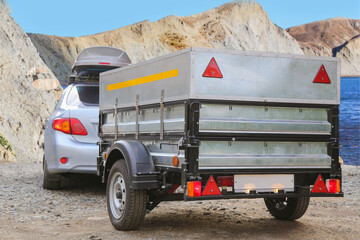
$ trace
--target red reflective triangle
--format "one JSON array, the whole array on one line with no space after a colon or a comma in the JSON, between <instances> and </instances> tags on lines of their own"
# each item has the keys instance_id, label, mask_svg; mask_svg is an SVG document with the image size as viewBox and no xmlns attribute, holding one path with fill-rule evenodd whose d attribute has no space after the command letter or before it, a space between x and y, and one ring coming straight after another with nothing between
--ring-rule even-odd
<instances>
[{"instance_id":1,"label":"red reflective triangle","mask_svg":"<svg viewBox=\"0 0 360 240\"><path fill-rule=\"evenodd\" d=\"M207 182L207 183L202 193L203 196L210 195L221 195L221 193L212 175L211 175Z\"/></svg>"},{"instance_id":2,"label":"red reflective triangle","mask_svg":"<svg viewBox=\"0 0 360 240\"><path fill-rule=\"evenodd\" d=\"M205 77L219 78L223 78L223 76L220 70L214 57L210 60L210 61L202 76Z\"/></svg>"},{"instance_id":3,"label":"red reflective triangle","mask_svg":"<svg viewBox=\"0 0 360 240\"><path fill-rule=\"evenodd\" d=\"M314 193L328 193L327 187L326 186L324 182L324 180L321 175L322 174L319 174L317 179L313 187L311 192Z\"/></svg>"},{"instance_id":4,"label":"red reflective triangle","mask_svg":"<svg viewBox=\"0 0 360 240\"><path fill-rule=\"evenodd\" d=\"M176 189L181 185L178 185L174 184L172 189L168 191L169 196L170 195L175 191L176 191Z\"/></svg>"},{"instance_id":5,"label":"red reflective triangle","mask_svg":"<svg viewBox=\"0 0 360 240\"><path fill-rule=\"evenodd\" d=\"M321 65L321 66L318 72L313 81L313 83L321 83L330 84L331 82L329 77L325 69L324 65Z\"/></svg>"}]
</instances>

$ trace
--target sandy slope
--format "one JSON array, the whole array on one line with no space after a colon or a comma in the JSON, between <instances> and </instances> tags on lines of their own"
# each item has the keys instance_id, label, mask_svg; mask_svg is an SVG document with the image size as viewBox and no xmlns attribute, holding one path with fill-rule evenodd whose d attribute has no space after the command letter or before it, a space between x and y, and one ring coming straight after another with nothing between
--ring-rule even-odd
<instances>
[{"instance_id":1,"label":"sandy slope","mask_svg":"<svg viewBox=\"0 0 360 240\"><path fill-rule=\"evenodd\" d=\"M224 49L252 50L259 51L284 53L303 54L297 41L284 30L270 21L267 14L257 2L232 2L195 15L183 17L173 16L168 16L155 22L145 21L117 29L87 36L77 37L63 37L38 34L28 34L46 63L52 70L60 81L65 80L77 54L85 47L100 45L117 47L126 51L134 63L160 56L189 47L200 47Z\"/></svg>"}]
</instances>

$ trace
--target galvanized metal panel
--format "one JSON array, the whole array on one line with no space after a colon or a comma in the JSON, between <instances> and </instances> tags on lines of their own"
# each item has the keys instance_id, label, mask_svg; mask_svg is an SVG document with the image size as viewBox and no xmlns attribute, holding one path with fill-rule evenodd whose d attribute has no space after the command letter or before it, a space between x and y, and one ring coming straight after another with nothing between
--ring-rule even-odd
<instances>
[{"instance_id":1,"label":"galvanized metal panel","mask_svg":"<svg viewBox=\"0 0 360 240\"><path fill-rule=\"evenodd\" d=\"M339 80L337 70L338 60L330 60L327 58L319 58L297 57L272 54L252 53L253 54L237 52L226 54L221 51L211 50L205 51L195 50L194 74L191 97L202 99L240 100L245 101L315 103L339 104L338 97L339 93L338 84ZM215 58L224 77L222 79L218 78L208 78L202 77L202 75L212 57ZM312 83L315 77L321 66L324 65L332 84L324 84Z\"/></svg>"},{"instance_id":2,"label":"galvanized metal panel","mask_svg":"<svg viewBox=\"0 0 360 240\"><path fill-rule=\"evenodd\" d=\"M176 141L169 142L153 141L145 141L142 143L146 146L150 153L153 159L155 166L159 167L180 168L181 168L181 164L185 162L185 151L183 150L179 150L178 146ZM178 166L173 166L172 162L173 156L177 156L179 160Z\"/></svg>"},{"instance_id":3,"label":"galvanized metal panel","mask_svg":"<svg viewBox=\"0 0 360 240\"><path fill-rule=\"evenodd\" d=\"M200 122L199 126L200 132L220 132L224 133L228 132L237 133L276 133L299 134L309 134L330 135L331 129L331 124L328 122L327 109L303 108L279 107L244 106L240 105L210 104L202 104L200 112Z\"/></svg>"},{"instance_id":4,"label":"galvanized metal panel","mask_svg":"<svg viewBox=\"0 0 360 240\"><path fill-rule=\"evenodd\" d=\"M200 146L199 165L199 170L212 169L245 169L249 168L253 169L274 168L330 168L331 164L331 157L327 155L327 143L315 143L273 142L233 142L211 141L202 141ZM185 161L184 151L179 149L176 141L169 142L155 141L143 141L143 144L148 148L156 166L172 167L172 158L177 155L180 163L176 168L181 168L181 164Z\"/></svg>"},{"instance_id":5,"label":"galvanized metal panel","mask_svg":"<svg viewBox=\"0 0 360 240\"><path fill-rule=\"evenodd\" d=\"M185 122L185 104L179 105L174 105L164 108L164 133L177 132L184 132ZM139 133L160 133L160 108L156 108L148 108L139 110ZM128 111L122 111L118 112L118 124L118 132L120 135L129 134L134 134L136 130L136 110L130 110ZM114 113L105 114L104 123L102 128L102 132L110 134L114 133L115 127L115 118Z\"/></svg>"},{"instance_id":6,"label":"galvanized metal panel","mask_svg":"<svg viewBox=\"0 0 360 240\"><path fill-rule=\"evenodd\" d=\"M161 90L164 89L164 102L179 100L188 99L190 91L191 71L191 62L190 49L141 63L118 69L106 72L100 74L100 95L99 104L100 110L113 109L117 97L118 99L118 108L124 107L135 106L136 100L136 95L139 95L139 105L159 103L161 98ZM173 70L178 69L178 76L173 77L132 86L114 90L108 91L107 86L112 84L121 83Z\"/></svg>"},{"instance_id":7,"label":"galvanized metal panel","mask_svg":"<svg viewBox=\"0 0 360 240\"><path fill-rule=\"evenodd\" d=\"M185 50L119 69L101 73L100 78L100 110L113 109L117 97L119 101L118 107L125 107L134 106L136 101L136 95L139 95L139 105L159 103L161 98L161 89L165 92L164 101L185 100L190 98L197 99L206 99L244 101L302 103L327 104L339 104L340 89L339 60L335 58L313 57L297 55L221 50L190 48ZM115 90L108 91L107 86L169 71L178 69L178 76L127 87ZM202 76L212 56L216 59L224 78L211 78ZM324 65L332 84L312 83L321 65Z\"/></svg>"},{"instance_id":8,"label":"galvanized metal panel","mask_svg":"<svg viewBox=\"0 0 360 240\"><path fill-rule=\"evenodd\" d=\"M201 143L199 157L199 169L224 168L240 168L249 167L253 168L262 167L272 168L283 167L330 167L331 163L331 158L327 153L327 143L312 142L304 142L300 143L292 142L233 142L211 141L202 141Z\"/></svg>"}]
</instances>

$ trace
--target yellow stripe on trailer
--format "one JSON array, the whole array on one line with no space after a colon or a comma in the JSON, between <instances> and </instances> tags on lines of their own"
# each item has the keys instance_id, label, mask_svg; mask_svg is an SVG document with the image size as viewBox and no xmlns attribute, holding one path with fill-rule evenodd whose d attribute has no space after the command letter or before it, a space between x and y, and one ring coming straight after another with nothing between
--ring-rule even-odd
<instances>
[{"instance_id":1,"label":"yellow stripe on trailer","mask_svg":"<svg viewBox=\"0 0 360 240\"><path fill-rule=\"evenodd\" d=\"M143 77L130 80L124 82L107 85L107 91L115 90L119 89L133 86L142 84L156 81L174 77L178 76L178 69L174 69L172 70L155 74Z\"/></svg>"}]
</instances>

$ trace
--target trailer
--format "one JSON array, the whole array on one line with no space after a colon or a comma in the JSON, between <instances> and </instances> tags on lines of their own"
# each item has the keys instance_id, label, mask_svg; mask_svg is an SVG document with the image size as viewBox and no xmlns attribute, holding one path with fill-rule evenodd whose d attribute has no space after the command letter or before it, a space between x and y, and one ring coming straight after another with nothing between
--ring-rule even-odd
<instances>
[{"instance_id":1,"label":"trailer","mask_svg":"<svg viewBox=\"0 0 360 240\"><path fill-rule=\"evenodd\" d=\"M106 192L109 217L114 227L119 230L136 230L143 220L146 211L150 211L162 201L194 201L251 198L263 198L270 213L278 219L293 220L300 218L306 211L311 197L342 197L341 183L341 166L339 162L340 61L336 58L227 50L191 48L140 63L109 71L100 74L99 153L97 160L98 175L107 183Z\"/></svg>"}]
</instances>

